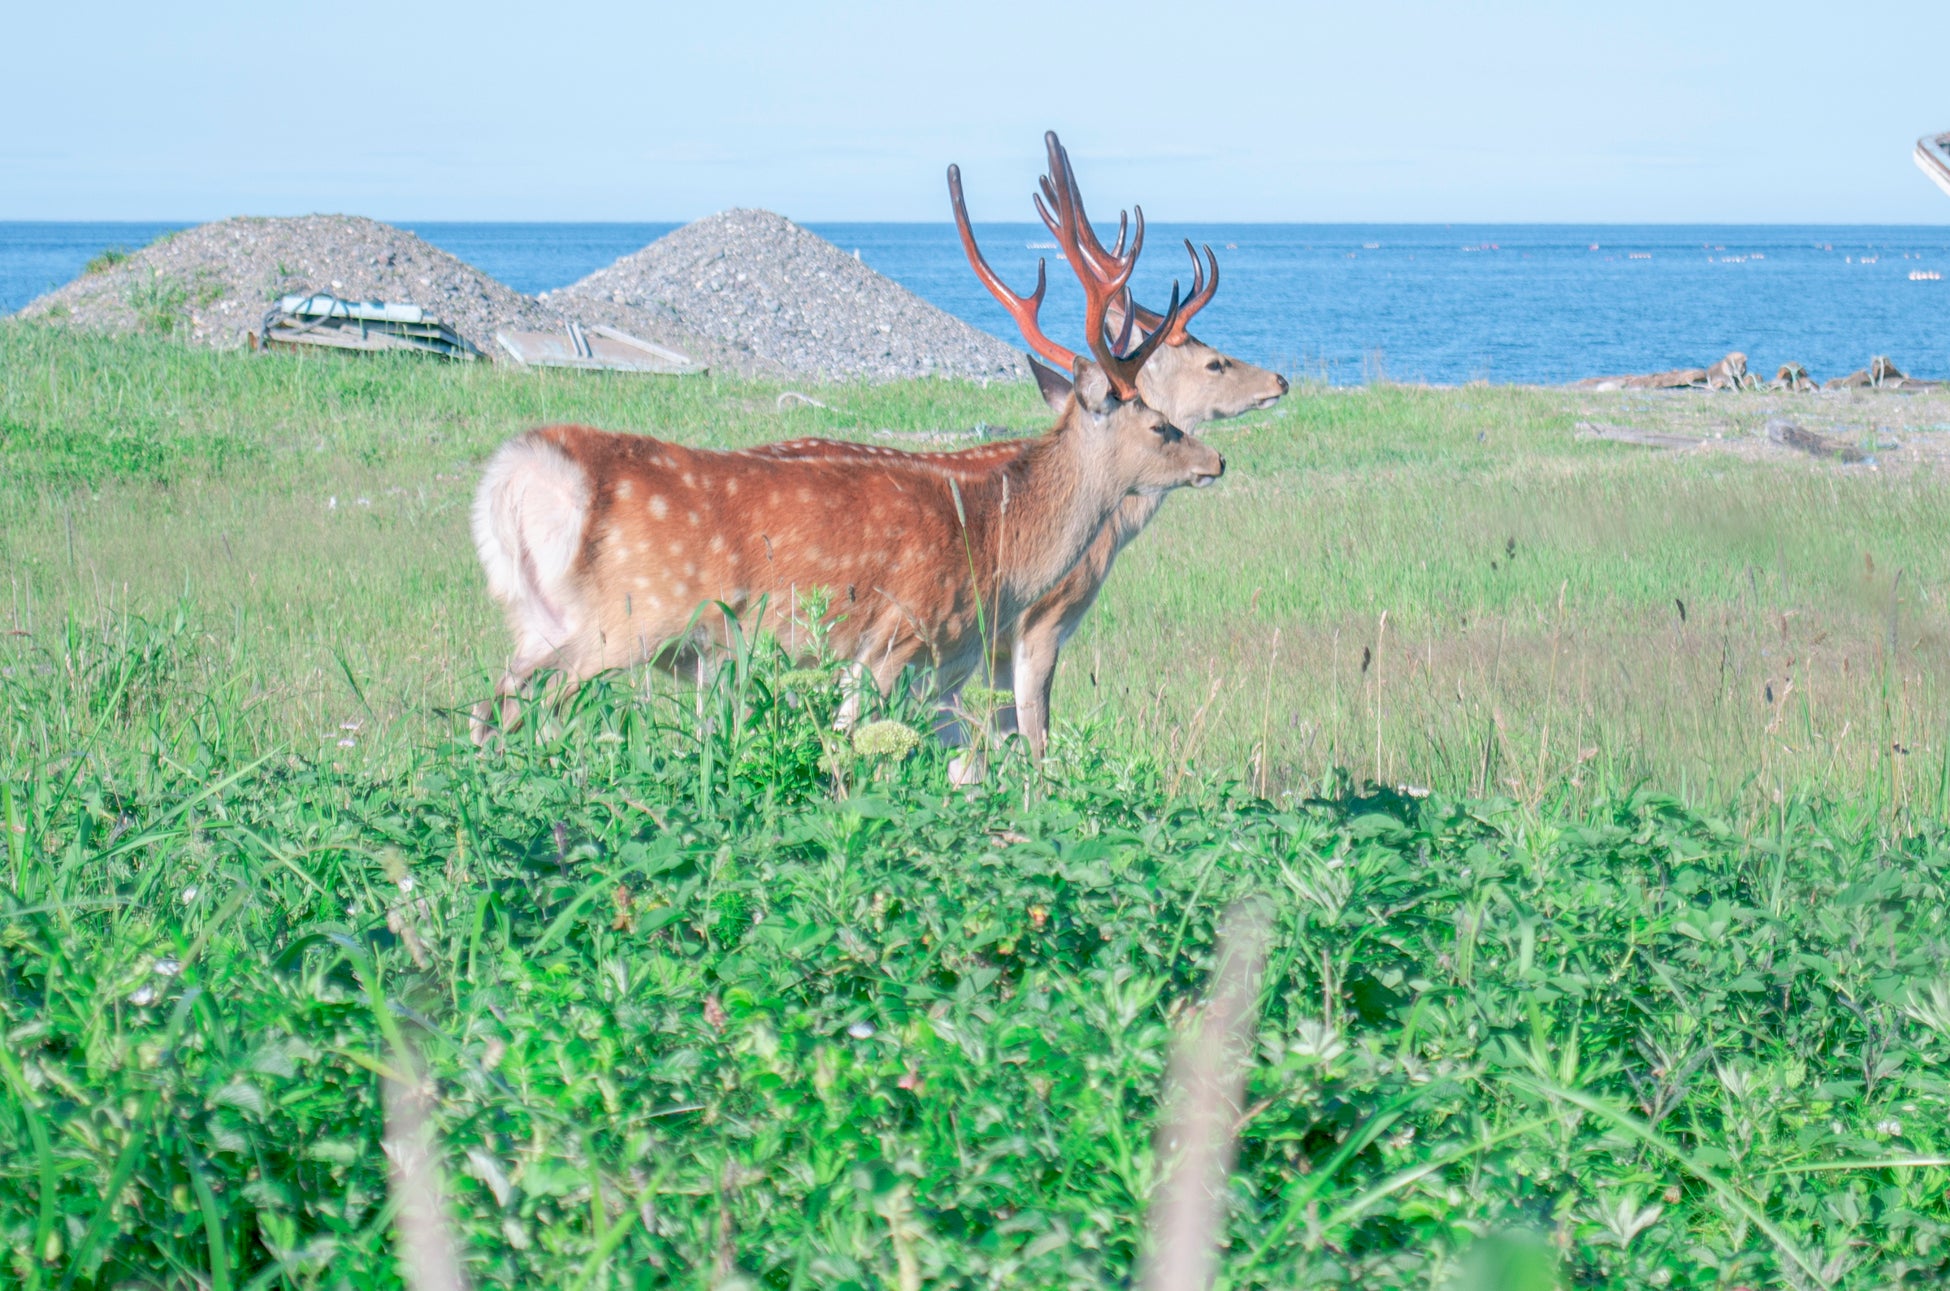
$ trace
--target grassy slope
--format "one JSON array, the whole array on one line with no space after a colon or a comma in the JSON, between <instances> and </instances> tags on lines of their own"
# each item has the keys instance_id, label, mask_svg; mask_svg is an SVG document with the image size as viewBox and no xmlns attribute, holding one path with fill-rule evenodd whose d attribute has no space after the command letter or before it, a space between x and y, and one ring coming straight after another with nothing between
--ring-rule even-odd
<instances>
[{"instance_id":1,"label":"grassy slope","mask_svg":"<svg viewBox=\"0 0 1950 1291\"><path fill-rule=\"evenodd\" d=\"M1511 792L1528 801L1569 786L1647 779L1693 800L1760 802L1808 786L1945 808L1949 550L1941 539L1947 479L1703 455L1671 456L1571 439L1568 425L1594 397L1509 389L1300 391L1278 409L1214 431L1234 466L1222 489L1176 500L1124 560L1059 676L1059 712L1135 749L1247 775L1269 790L1311 783L1331 767L1460 792ZM213 639L224 682L261 709L279 739L323 739L354 719L386 750L450 730L450 709L481 694L505 644L473 567L464 516L478 461L510 432L570 418L730 446L802 434L1042 424L1030 392L940 384L817 391L829 409L775 404L776 388L740 383L664 382L412 365L262 362L143 341L91 342L15 327L0 330L0 501L13 621L36 632L113 607L155 615L181 604Z\"/></svg>"},{"instance_id":2,"label":"grassy slope","mask_svg":"<svg viewBox=\"0 0 1950 1291\"><path fill-rule=\"evenodd\" d=\"M937 752L895 766L821 753L831 695L808 683L785 705L768 668L697 727L691 706L601 687L563 722L485 760L446 741L499 647L463 539L470 465L513 428L568 416L735 444L812 430L1034 422L1027 393L943 387L816 392L833 410L776 411L772 389L541 377L410 365L259 362L0 328L0 517L23 635L1 639L0 1226L19 1283L392 1286L375 1074L409 1041L430 1067L461 1233L483 1284L902 1285L908 1269L945 1284L1100 1285L1127 1277L1156 1160L1149 1138L1167 1037L1201 990L1224 903L1257 891L1279 920L1226 1261L1229 1285L1434 1286L1496 1230L1542 1233L1586 1285L1936 1285L1946 1277L1950 1173L1946 1136L1950 851L1909 768L1942 743L1924 726L1907 760L1797 751L1726 697L1764 678L1785 603L1872 677L1898 564L1899 647L1874 691L1821 681L1806 722L1895 723L1932 700L1943 569L1935 481L1644 457L1568 442L1569 403L1547 392L1382 390L1303 397L1227 436L1235 474L1213 493L1178 500L1122 567L1064 679L1072 711L1101 707L1041 785L1010 763L990 796L944 795ZM1213 777L1284 723L1273 763L1428 779L1438 793L1269 804ZM1780 804L1725 820L1620 785L1639 766L1699 798L1737 782L1744 764L1783 783ZM1603 743L1570 796L1551 748ZM1676 582L1692 611L1683 629L1659 617ZM1488 711L1503 719L1487 778L1479 758Z\"/></svg>"}]
</instances>

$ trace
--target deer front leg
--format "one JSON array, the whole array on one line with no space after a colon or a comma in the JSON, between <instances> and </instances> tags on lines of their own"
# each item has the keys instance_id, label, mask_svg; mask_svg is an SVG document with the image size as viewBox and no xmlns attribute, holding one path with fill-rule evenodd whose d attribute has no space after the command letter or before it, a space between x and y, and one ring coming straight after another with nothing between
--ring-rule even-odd
<instances>
[{"instance_id":1,"label":"deer front leg","mask_svg":"<svg viewBox=\"0 0 1950 1291\"><path fill-rule=\"evenodd\" d=\"M1016 640L1013 655L1015 725L1028 743L1033 758L1040 762L1047 748L1053 678L1060 647L1060 625L1052 621L1026 626Z\"/></svg>"}]
</instances>

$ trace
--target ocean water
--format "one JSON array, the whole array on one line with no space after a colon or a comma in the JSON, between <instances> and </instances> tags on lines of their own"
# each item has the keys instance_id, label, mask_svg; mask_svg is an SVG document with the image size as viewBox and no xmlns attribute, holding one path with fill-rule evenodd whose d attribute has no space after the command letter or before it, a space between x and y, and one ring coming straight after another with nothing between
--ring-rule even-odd
<instances>
[{"instance_id":1,"label":"ocean water","mask_svg":"<svg viewBox=\"0 0 1950 1291\"><path fill-rule=\"evenodd\" d=\"M1448 384L1471 381L1555 383L1592 375L1708 365L1733 349L1748 353L1751 369L1768 374L1785 361L1801 362L1821 378L1853 371L1881 353L1918 375L1950 377L1950 226L1151 225L1136 284L1140 300L1162 309L1174 277L1190 286L1183 238L1210 243L1221 259L1221 290L1192 326L1196 335L1236 355L1294 373L1346 383L1377 377ZM403 221L404 226L523 292L562 286L668 232L673 224L504 224ZM1011 320L972 277L950 224L813 224L807 226L946 310L1014 342ZM77 274L88 258L108 246L140 246L173 224L0 223L0 314ZM976 228L990 262L1021 291L1033 285L1037 258L1049 260L1051 287L1043 318L1050 336L1074 347L1081 344L1081 296L1041 225L992 224Z\"/></svg>"}]
</instances>

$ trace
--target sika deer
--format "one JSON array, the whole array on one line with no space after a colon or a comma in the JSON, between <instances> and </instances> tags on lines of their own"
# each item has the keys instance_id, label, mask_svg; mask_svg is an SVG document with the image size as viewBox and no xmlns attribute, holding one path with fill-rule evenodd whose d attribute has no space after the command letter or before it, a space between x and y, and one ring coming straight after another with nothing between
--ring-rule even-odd
<instances>
[{"instance_id":1,"label":"sika deer","mask_svg":"<svg viewBox=\"0 0 1950 1291\"><path fill-rule=\"evenodd\" d=\"M797 460L690 448L641 436L557 425L511 439L489 462L473 510L473 533L493 597L503 606L516 640L515 654L497 689L504 730L519 719L516 697L534 671L551 666L568 688L601 671L652 661L668 667L691 650L727 641L726 614L765 609L766 623L792 648L804 648L795 620L802 591L828 589L827 641L836 653L866 666L884 693L908 664L932 665L941 691L958 688L985 656L984 631L1009 638L1022 614L1068 573L1125 496L1210 484L1224 472L1224 458L1141 401L1137 380L1181 311L1175 287L1165 325L1122 356L1109 343L1105 322L1142 249L1141 216L1130 252L1095 262L1086 276L1086 329L1096 361L1074 363L1075 392L1052 429L988 471L950 474L899 457L849 461ZM485 743L494 703L484 700L474 714L474 738ZM1061 190L1057 205L1067 220L1074 195Z\"/></svg>"},{"instance_id":2,"label":"sika deer","mask_svg":"<svg viewBox=\"0 0 1950 1291\"><path fill-rule=\"evenodd\" d=\"M1209 277L1188 240L1195 270L1192 292L1173 320L1138 307L1125 290L1106 322L1126 335L1134 322L1163 343L1138 375L1143 400L1183 430L1273 404L1289 389L1284 377L1224 355L1190 335L1185 324L1215 295L1219 277L1216 256L1206 247ZM998 637L991 665L995 676L1012 676L1015 705L996 714L998 730L1019 729L1039 759L1046 749L1051 688L1060 651L1094 603L1120 551L1142 531L1163 504L1163 492L1128 495L1070 573L1022 616L1014 641ZM1077 356L1046 338L1035 322L1046 290L1046 264L1039 262L1036 290L1022 297L1007 287L981 254L966 212L957 169L949 168L951 199L964 249L978 278L1011 314L1032 347L1032 363L1044 398L1060 411L1071 396L1070 385L1055 368L1036 361L1036 355L1059 367L1073 367ZM1046 175L1038 210L1081 279L1100 274L1123 254L1126 227L1122 213L1114 251L1106 252L1088 223L1066 152L1052 131L1046 137L1053 179ZM981 476L1021 453L1024 441L1000 441L957 451L915 454L847 441L800 439L748 451L769 458L832 461L882 461L905 456L959 478ZM1076 254L1068 254L1072 233L1058 226L1065 213L1073 221Z\"/></svg>"}]
</instances>

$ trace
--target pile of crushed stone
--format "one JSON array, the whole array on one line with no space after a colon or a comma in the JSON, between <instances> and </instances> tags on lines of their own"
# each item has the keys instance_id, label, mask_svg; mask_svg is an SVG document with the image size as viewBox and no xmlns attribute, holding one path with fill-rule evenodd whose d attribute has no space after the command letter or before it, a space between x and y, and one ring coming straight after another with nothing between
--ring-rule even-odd
<instances>
[{"instance_id":1,"label":"pile of crushed stone","mask_svg":"<svg viewBox=\"0 0 1950 1291\"><path fill-rule=\"evenodd\" d=\"M419 305L486 354L495 355L494 331L507 328L538 329L562 327L560 314L406 231L361 216L315 215L289 218L233 218L169 234L107 268L86 274L30 303L20 313L92 330L165 332L222 348L243 345L247 333L259 331L266 311L281 295L327 293L352 301L380 300Z\"/></svg>"},{"instance_id":2,"label":"pile of crushed stone","mask_svg":"<svg viewBox=\"0 0 1950 1291\"><path fill-rule=\"evenodd\" d=\"M746 371L831 379L880 381L934 376L1013 381L1029 376L1026 361L1012 346L942 311L832 244L770 211L734 209L691 223L565 288L541 295L545 304L578 314L597 309L624 311L610 324L634 331L662 326L708 341L715 355Z\"/></svg>"}]
</instances>

